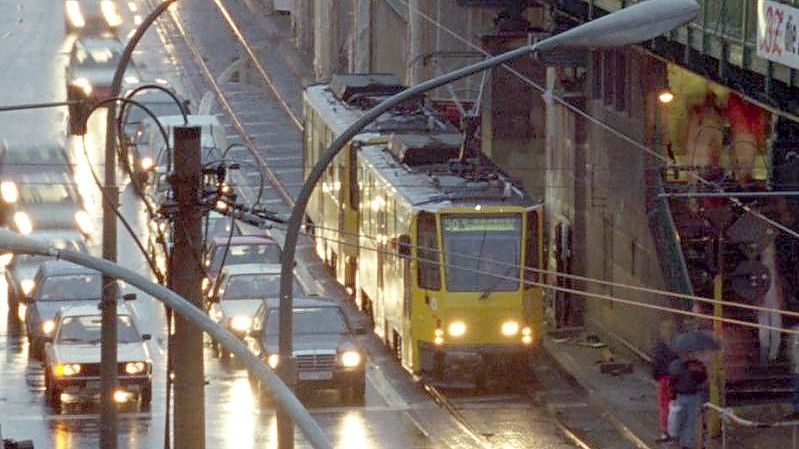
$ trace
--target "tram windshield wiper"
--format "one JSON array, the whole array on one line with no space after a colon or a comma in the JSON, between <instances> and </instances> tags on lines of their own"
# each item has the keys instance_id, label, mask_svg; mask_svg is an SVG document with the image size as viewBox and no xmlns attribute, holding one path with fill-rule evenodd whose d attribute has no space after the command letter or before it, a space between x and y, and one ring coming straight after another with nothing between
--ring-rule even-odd
<instances>
[{"instance_id":1,"label":"tram windshield wiper","mask_svg":"<svg viewBox=\"0 0 799 449\"><path fill-rule=\"evenodd\" d=\"M512 272L516 267L512 266L508 266L501 274L497 275L494 281L488 289L484 290L478 298L480 300L484 300L488 299L491 293L494 292L499 284L500 283L505 280L506 276L512 273Z\"/></svg>"}]
</instances>

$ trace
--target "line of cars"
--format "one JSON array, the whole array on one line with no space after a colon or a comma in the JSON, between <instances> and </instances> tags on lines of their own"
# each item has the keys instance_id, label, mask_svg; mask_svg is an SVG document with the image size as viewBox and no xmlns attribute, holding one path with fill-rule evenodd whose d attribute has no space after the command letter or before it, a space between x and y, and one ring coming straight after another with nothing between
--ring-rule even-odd
<instances>
[{"instance_id":1,"label":"line of cars","mask_svg":"<svg viewBox=\"0 0 799 449\"><path fill-rule=\"evenodd\" d=\"M26 333L30 360L39 360L43 369L46 401L58 412L65 404L99 399L100 333L101 312L98 307L101 288L101 273L68 262L40 256L0 254L8 289L9 315L12 331ZM94 221L78 189L74 163L65 142L51 141L46 143L28 142L3 142L0 155L0 225L62 249L87 252L94 233ZM71 44L65 74L69 101L76 89L86 98L97 101L109 97L111 79L123 47L113 34L122 23L117 0L64 0L65 27ZM119 369L119 387L115 390L114 399L121 403L137 402L143 409L149 408L152 396L152 362L146 345L149 335L139 333L134 309L129 303L136 295L120 296L118 313ZM139 84L138 72L133 68L124 81L129 85Z\"/></svg>"}]
</instances>

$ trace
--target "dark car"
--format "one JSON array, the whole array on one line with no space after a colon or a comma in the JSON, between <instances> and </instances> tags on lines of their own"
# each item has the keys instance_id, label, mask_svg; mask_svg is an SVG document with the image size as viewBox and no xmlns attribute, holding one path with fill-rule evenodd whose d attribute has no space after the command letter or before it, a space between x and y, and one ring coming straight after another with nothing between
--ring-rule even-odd
<instances>
[{"instance_id":1,"label":"dark car","mask_svg":"<svg viewBox=\"0 0 799 449\"><path fill-rule=\"evenodd\" d=\"M8 289L8 297L9 309L14 319L24 320L27 306L22 299L32 292L34 284L34 278L39 267L43 263L51 259L46 256L20 254L16 255L9 253L0 256L5 266L5 273ZM47 243L57 248L83 252L87 252L86 246L83 235L76 231L68 230L45 230L32 233L28 237Z\"/></svg>"},{"instance_id":2,"label":"dark car","mask_svg":"<svg viewBox=\"0 0 799 449\"><path fill-rule=\"evenodd\" d=\"M305 298L298 298L294 300L293 315L293 355L296 361L297 379L297 390L300 394L323 389L336 389L341 392L342 398L358 404L363 403L365 390L365 352L355 340L353 334L362 334L365 328L358 327L353 332L340 306L332 300ZM279 298L272 298L265 301L255 313L247 342L251 350L273 369L277 368L281 362L278 353L279 319Z\"/></svg>"},{"instance_id":3,"label":"dark car","mask_svg":"<svg viewBox=\"0 0 799 449\"><path fill-rule=\"evenodd\" d=\"M206 250L205 270L206 278L203 282L203 290L205 291L213 285L223 266L229 266L254 263L265 264L281 264L281 249L277 242L266 236L235 236L228 238L228 236L211 237Z\"/></svg>"},{"instance_id":4,"label":"dark car","mask_svg":"<svg viewBox=\"0 0 799 449\"><path fill-rule=\"evenodd\" d=\"M54 318L59 309L63 307L86 304L95 305L99 302L101 289L101 276L99 272L65 261L50 260L40 266L34 278L34 283L30 295L24 299L27 306L25 321L29 343L29 351L32 357L41 358L45 337L52 335L54 328Z\"/></svg>"},{"instance_id":5,"label":"dark car","mask_svg":"<svg viewBox=\"0 0 799 449\"><path fill-rule=\"evenodd\" d=\"M3 223L21 233L26 235L38 229L74 229L80 231L87 239L93 231L93 221L90 215L85 211L76 186L67 173L58 171L41 171L37 173L26 173L19 176L14 180L4 180L0 182L0 195L3 205L1 219Z\"/></svg>"},{"instance_id":6,"label":"dark car","mask_svg":"<svg viewBox=\"0 0 799 449\"><path fill-rule=\"evenodd\" d=\"M118 0L65 0L64 5L64 12L65 28L68 33L90 33L113 32L121 25L123 21L118 9Z\"/></svg>"}]
</instances>

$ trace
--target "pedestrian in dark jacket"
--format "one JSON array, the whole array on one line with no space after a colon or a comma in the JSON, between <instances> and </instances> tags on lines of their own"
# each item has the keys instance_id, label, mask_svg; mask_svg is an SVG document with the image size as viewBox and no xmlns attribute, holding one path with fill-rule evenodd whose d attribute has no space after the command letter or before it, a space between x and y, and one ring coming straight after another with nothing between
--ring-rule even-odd
<instances>
[{"instance_id":1,"label":"pedestrian in dark jacket","mask_svg":"<svg viewBox=\"0 0 799 449\"><path fill-rule=\"evenodd\" d=\"M682 449L693 449L701 410L707 386L707 370L703 363L693 357L691 353L679 352L679 358L674 360L669 366L669 373L671 377L670 388L680 409L677 416L678 422L670 425L677 432L671 436L678 439Z\"/></svg>"},{"instance_id":2,"label":"pedestrian in dark jacket","mask_svg":"<svg viewBox=\"0 0 799 449\"><path fill-rule=\"evenodd\" d=\"M677 354L672 351L670 347L670 343L673 339L678 329L676 324L672 319L668 319L661 322L659 333L659 339L655 347L653 359L654 364L653 371L653 377L657 383L656 392L660 421L661 435L655 442L669 442L671 439L668 433L668 408L671 397L670 385L671 379L669 372L669 365L677 358Z\"/></svg>"}]
</instances>

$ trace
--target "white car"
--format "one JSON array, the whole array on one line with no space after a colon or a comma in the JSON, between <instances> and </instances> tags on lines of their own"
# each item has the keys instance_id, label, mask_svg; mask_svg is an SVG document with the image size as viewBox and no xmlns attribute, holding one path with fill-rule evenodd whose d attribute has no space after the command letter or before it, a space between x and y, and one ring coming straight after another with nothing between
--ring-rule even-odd
<instances>
[{"instance_id":1,"label":"white car","mask_svg":"<svg viewBox=\"0 0 799 449\"><path fill-rule=\"evenodd\" d=\"M44 354L45 398L57 411L66 403L79 403L99 399L100 388L101 334L101 313L96 305L79 305L60 309L54 320L55 325L51 336L45 344ZM146 410L150 407L152 396L152 362L145 342L151 338L149 334L140 334L136 326L134 311L125 304L120 304L117 311L118 321L118 388L114 393L114 401L121 404L137 400L141 409Z\"/></svg>"}]
</instances>

